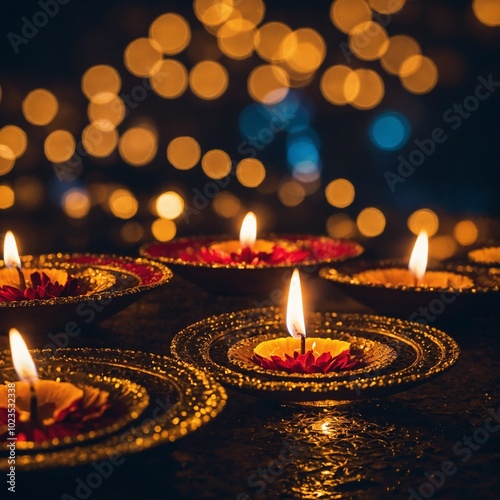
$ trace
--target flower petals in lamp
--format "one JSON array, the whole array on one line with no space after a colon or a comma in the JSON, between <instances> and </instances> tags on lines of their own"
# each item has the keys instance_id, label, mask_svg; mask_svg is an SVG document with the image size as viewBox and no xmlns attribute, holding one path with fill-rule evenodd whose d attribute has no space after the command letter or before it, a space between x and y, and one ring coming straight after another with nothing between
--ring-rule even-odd
<instances>
[{"instance_id":1,"label":"flower petals in lamp","mask_svg":"<svg viewBox=\"0 0 500 500\"><path fill-rule=\"evenodd\" d=\"M265 369L283 371L289 373L327 373L331 371L337 371L353 369L362 366L361 360L350 357L350 350L351 344L345 341L327 338L306 338L306 332L303 309L299 272L295 269L291 279L287 306L286 323L291 337L276 338L259 343L254 349L254 361Z\"/></svg>"}]
</instances>

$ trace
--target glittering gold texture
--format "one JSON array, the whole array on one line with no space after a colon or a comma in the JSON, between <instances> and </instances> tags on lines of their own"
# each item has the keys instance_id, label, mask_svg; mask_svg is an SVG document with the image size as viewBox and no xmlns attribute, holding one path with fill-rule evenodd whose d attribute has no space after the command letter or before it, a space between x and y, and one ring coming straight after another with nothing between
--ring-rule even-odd
<instances>
[{"instance_id":1,"label":"glittering gold texture","mask_svg":"<svg viewBox=\"0 0 500 500\"><path fill-rule=\"evenodd\" d=\"M458 359L459 349L455 341L442 331L416 323L390 318L366 315L327 313L315 313L306 318L307 330L311 337L334 338L351 342L353 350L360 352L367 364L361 368L346 372L319 374L290 374L265 370L251 361L254 347L259 343L282 335L283 313L275 308L261 308L214 316L192 325L177 334L172 341L172 352L178 357L206 370L222 382L263 397L298 402L314 402L327 405L331 401L360 399L383 396L407 389L430 379L452 366Z\"/></svg>"},{"instance_id":2,"label":"glittering gold texture","mask_svg":"<svg viewBox=\"0 0 500 500\"><path fill-rule=\"evenodd\" d=\"M134 401L140 400L142 406L130 406L127 412L129 420L124 426L122 421L119 428L109 429L101 436L89 436L77 445L72 442L55 450L53 445L45 449L33 450L17 449L16 464L23 471L49 468L79 466L102 460L107 460L112 453L126 455L146 450L154 446L173 442L193 431L217 416L224 406L227 397L223 388L212 378L197 368L163 356L141 352L106 349L81 349L35 350L31 352L42 378L58 377L70 380L74 383L84 382L94 386L104 384L108 387L119 384L116 390L123 391L124 395ZM0 383L15 380L16 376L11 365L10 351L0 351ZM6 447L0 449L0 470L9 470ZM147 401L149 395L156 395Z\"/></svg>"}]
</instances>

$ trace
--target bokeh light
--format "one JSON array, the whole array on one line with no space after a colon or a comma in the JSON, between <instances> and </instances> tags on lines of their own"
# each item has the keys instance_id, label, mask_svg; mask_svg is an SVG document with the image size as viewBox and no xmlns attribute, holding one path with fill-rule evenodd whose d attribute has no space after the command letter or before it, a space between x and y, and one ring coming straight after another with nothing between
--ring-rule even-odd
<instances>
[{"instance_id":1,"label":"bokeh light","mask_svg":"<svg viewBox=\"0 0 500 500\"><path fill-rule=\"evenodd\" d=\"M475 243L478 237L478 228L476 224L471 220L462 220L457 223L454 228L454 235L459 244L463 246L467 246L471 245Z\"/></svg>"},{"instance_id":2,"label":"bokeh light","mask_svg":"<svg viewBox=\"0 0 500 500\"><path fill-rule=\"evenodd\" d=\"M125 106L121 98L109 92L101 92L94 96L88 106L87 112L89 120L98 128L104 131L111 131L123 121L126 113Z\"/></svg>"},{"instance_id":3,"label":"bokeh light","mask_svg":"<svg viewBox=\"0 0 500 500\"><path fill-rule=\"evenodd\" d=\"M293 207L299 205L304 199L306 195L305 189L301 183L295 180L287 180L280 185L278 189L278 196L282 204L288 207Z\"/></svg>"},{"instance_id":4,"label":"bokeh light","mask_svg":"<svg viewBox=\"0 0 500 500\"><path fill-rule=\"evenodd\" d=\"M274 104L283 100L287 95L289 88L289 80L288 75L285 70L277 66L271 65L262 65L253 69L248 78L248 91L250 95L254 100L267 104Z\"/></svg>"},{"instance_id":5,"label":"bokeh light","mask_svg":"<svg viewBox=\"0 0 500 500\"><path fill-rule=\"evenodd\" d=\"M340 105L345 105L359 93L359 80L356 78L348 80L347 77L354 71L346 65L335 65L326 69L321 78L320 85L320 89L322 94L325 99L333 104ZM349 86L350 87L345 87L348 81Z\"/></svg>"},{"instance_id":6,"label":"bokeh light","mask_svg":"<svg viewBox=\"0 0 500 500\"><path fill-rule=\"evenodd\" d=\"M143 166L151 162L156 155L158 146L157 142L157 138L154 132L148 128L144 127L134 127L129 129L120 137L119 146L119 151L122 159L131 165L136 166Z\"/></svg>"},{"instance_id":7,"label":"bokeh light","mask_svg":"<svg viewBox=\"0 0 500 500\"><path fill-rule=\"evenodd\" d=\"M130 219L137 213L138 207L138 203L135 197L128 189L118 188L112 192L108 200L108 207L115 216L122 219Z\"/></svg>"},{"instance_id":8,"label":"bokeh light","mask_svg":"<svg viewBox=\"0 0 500 500\"><path fill-rule=\"evenodd\" d=\"M187 170L192 168L199 162L201 155L201 149L197 141L193 138L189 136L181 136L172 140L167 147L167 159L174 167L180 170Z\"/></svg>"},{"instance_id":9,"label":"bokeh light","mask_svg":"<svg viewBox=\"0 0 500 500\"><path fill-rule=\"evenodd\" d=\"M435 212L427 208L423 208L416 211L411 214L407 221L408 227L413 234L418 235L423 229L427 233L429 237L433 236L437 233L439 226L439 219Z\"/></svg>"},{"instance_id":10,"label":"bokeh light","mask_svg":"<svg viewBox=\"0 0 500 500\"><path fill-rule=\"evenodd\" d=\"M165 98L173 99L178 97L184 93L188 84L188 72L183 64L173 59L164 59L159 65L154 75L150 77L150 82L153 89L157 94Z\"/></svg>"},{"instance_id":11,"label":"bokeh light","mask_svg":"<svg viewBox=\"0 0 500 500\"><path fill-rule=\"evenodd\" d=\"M179 53L185 49L189 43L191 38L191 32L189 24L184 17L174 13L167 13L160 16L154 20L150 27L149 33L150 39L154 40L160 46L163 53L169 55L174 55Z\"/></svg>"},{"instance_id":12,"label":"bokeh light","mask_svg":"<svg viewBox=\"0 0 500 500\"><path fill-rule=\"evenodd\" d=\"M145 232L143 226L139 223L135 221L127 221L122 227L120 231L120 235L125 242L133 244L140 242L144 238Z\"/></svg>"},{"instance_id":13,"label":"bokeh light","mask_svg":"<svg viewBox=\"0 0 500 500\"><path fill-rule=\"evenodd\" d=\"M436 65L430 58L420 55L414 55L405 60L400 69L400 76L403 86L409 91L416 94L421 94L429 92L435 87L438 79L438 73Z\"/></svg>"},{"instance_id":14,"label":"bokeh light","mask_svg":"<svg viewBox=\"0 0 500 500\"><path fill-rule=\"evenodd\" d=\"M497 0L473 0L472 7L474 13L478 20L482 23L486 25L491 27L500 26L500 2Z\"/></svg>"},{"instance_id":15,"label":"bokeh light","mask_svg":"<svg viewBox=\"0 0 500 500\"><path fill-rule=\"evenodd\" d=\"M95 157L107 157L114 151L118 144L118 134L116 129L105 131L99 128L94 124L90 124L82 131L82 143L85 150L91 155Z\"/></svg>"},{"instance_id":16,"label":"bokeh light","mask_svg":"<svg viewBox=\"0 0 500 500\"><path fill-rule=\"evenodd\" d=\"M241 208L241 203L239 199L233 194L227 191L222 191L216 195L212 203L212 208L216 213L222 217L227 218L231 218L237 216Z\"/></svg>"},{"instance_id":17,"label":"bokeh light","mask_svg":"<svg viewBox=\"0 0 500 500\"><path fill-rule=\"evenodd\" d=\"M0 209L7 209L13 206L15 201L15 195L13 189L9 185L5 184L0 184Z\"/></svg>"},{"instance_id":18,"label":"bokeh light","mask_svg":"<svg viewBox=\"0 0 500 500\"><path fill-rule=\"evenodd\" d=\"M91 206L90 200L88 194L84 189L74 188L65 192L62 198L62 208L65 214L69 217L76 219L84 218L89 213Z\"/></svg>"},{"instance_id":19,"label":"bokeh light","mask_svg":"<svg viewBox=\"0 0 500 500\"><path fill-rule=\"evenodd\" d=\"M162 58L162 48L156 41L148 38L138 38L130 43L126 48L124 54L124 62L126 67L129 72L136 76L143 77L151 76L157 71Z\"/></svg>"},{"instance_id":20,"label":"bokeh light","mask_svg":"<svg viewBox=\"0 0 500 500\"><path fill-rule=\"evenodd\" d=\"M382 14L392 14L397 12L402 9L406 2L406 0L367 0L371 8L376 11Z\"/></svg>"},{"instance_id":21,"label":"bokeh light","mask_svg":"<svg viewBox=\"0 0 500 500\"><path fill-rule=\"evenodd\" d=\"M326 186L325 191L325 195L327 200L329 204L338 208L344 208L348 206L353 202L355 195L355 190L353 184L348 180L343 178L339 178L332 181Z\"/></svg>"},{"instance_id":22,"label":"bokeh light","mask_svg":"<svg viewBox=\"0 0 500 500\"><path fill-rule=\"evenodd\" d=\"M404 62L411 56L419 55L421 51L419 44L411 37L406 35L397 35L390 38L388 47L381 59L381 63L384 69L389 73L393 75L400 75L401 67Z\"/></svg>"},{"instance_id":23,"label":"bokeh light","mask_svg":"<svg viewBox=\"0 0 500 500\"><path fill-rule=\"evenodd\" d=\"M240 18L230 20L224 23L217 33L217 40L220 50L227 56L233 59L244 59L250 57L254 50L255 25L251 22L245 19Z\"/></svg>"},{"instance_id":24,"label":"bokeh light","mask_svg":"<svg viewBox=\"0 0 500 500\"><path fill-rule=\"evenodd\" d=\"M370 125L369 132L370 138L374 145L383 150L394 151L402 148L408 141L410 134L410 124L407 118L400 113L391 111L382 113L373 119Z\"/></svg>"},{"instance_id":25,"label":"bokeh light","mask_svg":"<svg viewBox=\"0 0 500 500\"><path fill-rule=\"evenodd\" d=\"M118 94L121 87L121 78L118 72L114 67L107 65L96 65L87 70L82 77L81 86L83 92L90 101L99 93L105 93Z\"/></svg>"},{"instance_id":26,"label":"bokeh light","mask_svg":"<svg viewBox=\"0 0 500 500\"><path fill-rule=\"evenodd\" d=\"M216 99L222 95L226 90L228 85L228 75L226 69L220 64L214 61L202 61L194 66L191 70L189 76L189 84L191 89L194 94L202 99L209 100Z\"/></svg>"},{"instance_id":27,"label":"bokeh light","mask_svg":"<svg viewBox=\"0 0 500 500\"><path fill-rule=\"evenodd\" d=\"M156 240L163 242L172 240L176 236L177 228L175 222L171 220L167 219L159 218L154 221L151 226L151 231Z\"/></svg>"},{"instance_id":28,"label":"bokeh light","mask_svg":"<svg viewBox=\"0 0 500 500\"><path fill-rule=\"evenodd\" d=\"M347 34L351 33L351 30L361 23L369 21L372 19L372 12L369 5L363 0L334 0L330 9L330 17L333 23L338 29Z\"/></svg>"},{"instance_id":29,"label":"bokeh light","mask_svg":"<svg viewBox=\"0 0 500 500\"><path fill-rule=\"evenodd\" d=\"M9 147L8 154L9 158L4 158L1 154L1 149L0 152L0 176L6 174L10 172L14 166L15 162L15 159L13 158Z\"/></svg>"},{"instance_id":30,"label":"bokeh light","mask_svg":"<svg viewBox=\"0 0 500 500\"><path fill-rule=\"evenodd\" d=\"M213 179L220 179L226 176L230 173L232 164L230 156L225 152L218 149L214 149L205 153L202 159L202 168L207 176Z\"/></svg>"},{"instance_id":31,"label":"bokeh light","mask_svg":"<svg viewBox=\"0 0 500 500\"><path fill-rule=\"evenodd\" d=\"M234 9L234 4L233 0L194 0L194 11L197 18L204 24L211 27L217 26L229 19Z\"/></svg>"},{"instance_id":32,"label":"bokeh light","mask_svg":"<svg viewBox=\"0 0 500 500\"><path fill-rule=\"evenodd\" d=\"M177 193L173 191L168 191L163 193L156 199L155 208L158 215L162 218L170 219L174 219L181 215L184 209L184 201L182 197Z\"/></svg>"},{"instance_id":33,"label":"bokeh light","mask_svg":"<svg viewBox=\"0 0 500 500\"><path fill-rule=\"evenodd\" d=\"M301 28L286 35L280 45L281 56L287 67L293 71L300 74L304 73L307 75L312 72L317 70L324 60L326 52L326 45L320 33L313 29L309 28Z\"/></svg>"},{"instance_id":34,"label":"bokeh light","mask_svg":"<svg viewBox=\"0 0 500 500\"><path fill-rule=\"evenodd\" d=\"M247 158L242 160L237 164L236 171L236 175L239 182L245 187L254 188L260 185L265 180L266 172L264 165L260 160L253 158Z\"/></svg>"},{"instance_id":35,"label":"bokeh light","mask_svg":"<svg viewBox=\"0 0 500 500\"><path fill-rule=\"evenodd\" d=\"M237 0L235 1L233 0L234 9L231 14L228 20L237 19L243 19L251 23L253 27L257 26L262 20L265 14L265 5L263 0Z\"/></svg>"},{"instance_id":36,"label":"bokeh light","mask_svg":"<svg viewBox=\"0 0 500 500\"><path fill-rule=\"evenodd\" d=\"M75 151L76 143L75 139L71 133L65 130L56 130L48 135L44 143L44 148L45 154L48 160L55 163L60 163L68 161L73 155Z\"/></svg>"},{"instance_id":37,"label":"bokeh light","mask_svg":"<svg viewBox=\"0 0 500 500\"><path fill-rule=\"evenodd\" d=\"M27 135L22 129L14 125L7 125L0 129L0 156L8 160L16 159L23 155L26 150L27 144Z\"/></svg>"},{"instance_id":38,"label":"bokeh light","mask_svg":"<svg viewBox=\"0 0 500 500\"><path fill-rule=\"evenodd\" d=\"M328 235L333 238L351 238L355 236L357 227L355 222L346 214L339 213L331 215L327 220L326 225L326 230Z\"/></svg>"},{"instance_id":39,"label":"bokeh light","mask_svg":"<svg viewBox=\"0 0 500 500\"><path fill-rule=\"evenodd\" d=\"M256 51L261 58L269 62L273 62L275 63L283 61L283 55L281 49L281 45L286 36L292 32L291 28L286 24L279 22L269 22L260 27L260 29L256 32L254 42Z\"/></svg>"},{"instance_id":40,"label":"bokeh light","mask_svg":"<svg viewBox=\"0 0 500 500\"><path fill-rule=\"evenodd\" d=\"M40 126L49 124L53 120L57 113L59 106L56 97L52 93L45 89L35 89L28 94L22 103L22 109L24 116L28 122Z\"/></svg>"},{"instance_id":41,"label":"bokeh light","mask_svg":"<svg viewBox=\"0 0 500 500\"><path fill-rule=\"evenodd\" d=\"M16 200L16 205L28 210L35 210L43 203L45 196L45 192L44 185L40 179L34 176L20 176L15 181L14 188Z\"/></svg>"},{"instance_id":42,"label":"bokeh light","mask_svg":"<svg viewBox=\"0 0 500 500\"><path fill-rule=\"evenodd\" d=\"M380 103L384 96L385 90L383 81L379 74L372 70L366 69L358 69L347 75L344 88L348 102L354 107L361 110L366 110L374 108ZM356 88L359 91L356 93Z\"/></svg>"},{"instance_id":43,"label":"bokeh light","mask_svg":"<svg viewBox=\"0 0 500 500\"><path fill-rule=\"evenodd\" d=\"M386 220L384 214L378 209L374 207L367 207L360 212L357 218L356 222L360 233L367 237L374 237L379 235L385 230Z\"/></svg>"},{"instance_id":44,"label":"bokeh light","mask_svg":"<svg viewBox=\"0 0 500 500\"><path fill-rule=\"evenodd\" d=\"M372 21L367 21L357 25L350 31L349 42L349 46L353 53L360 59L369 61L379 59L387 51L389 44L387 33L381 25Z\"/></svg>"},{"instance_id":45,"label":"bokeh light","mask_svg":"<svg viewBox=\"0 0 500 500\"><path fill-rule=\"evenodd\" d=\"M454 255L457 249L457 245L455 241L451 236L447 235L440 235L429 239L429 257L440 260L448 259Z\"/></svg>"}]
</instances>

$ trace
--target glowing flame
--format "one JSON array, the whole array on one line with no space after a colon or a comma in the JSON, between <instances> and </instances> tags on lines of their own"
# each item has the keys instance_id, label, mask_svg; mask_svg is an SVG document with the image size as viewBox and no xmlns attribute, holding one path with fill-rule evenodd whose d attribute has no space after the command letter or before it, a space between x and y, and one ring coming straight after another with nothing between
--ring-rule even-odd
<instances>
[{"instance_id":1,"label":"glowing flame","mask_svg":"<svg viewBox=\"0 0 500 500\"><path fill-rule=\"evenodd\" d=\"M9 339L14 368L20 380L32 383L36 382L38 379L37 370L26 345L21 335L18 330L12 328L9 332Z\"/></svg>"},{"instance_id":2,"label":"glowing flame","mask_svg":"<svg viewBox=\"0 0 500 500\"><path fill-rule=\"evenodd\" d=\"M256 241L257 233L257 222L255 214L252 212L248 212L245 217L242 223L239 240L242 247L252 247Z\"/></svg>"},{"instance_id":3,"label":"glowing flame","mask_svg":"<svg viewBox=\"0 0 500 500\"><path fill-rule=\"evenodd\" d=\"M423 278L426 271L428 255L428 236L425 231L421 231L415 243L414 248L411 255L409 263L409 270L413 273L419 283Z\"/></svg>"},{"instance_id":4,"label":"glowing flame","mask_svg":"<svg viewBox=\"0 0 500 500\"><path fill-rule=\"evenodd\" d=\"M288 331L293 338L301 338L302 335L306 335L302 299L299 271L295 269L292 275L290 285L288 298L286 322Z\"/></svg>"},{"instance_id":5,"label":"glowing flame","mask_svg":"<svg viewBox=\"0 0 500 500\"><path fill-rule=\"evenodd\" d=\"M4 243L4 262L6 267L10 269L15 268L21 268L21 262L17 248L15 238L12 232L8 231L5 236Z\"/></svg>"}]
</instances>

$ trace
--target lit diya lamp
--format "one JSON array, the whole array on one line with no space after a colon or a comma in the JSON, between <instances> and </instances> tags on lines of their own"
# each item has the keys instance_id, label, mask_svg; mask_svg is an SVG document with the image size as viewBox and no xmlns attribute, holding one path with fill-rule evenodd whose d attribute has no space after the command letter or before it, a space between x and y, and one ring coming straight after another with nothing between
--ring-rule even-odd
<instances>
[{"instance_id":1,"label":"lit diya lamp","mask_svg":"<svg viewBox=\"0 0 500 500\"><path fill-rule=\"evenodd\" d=\"M13 232L7 231L4 241L4 261L5 267L0 268L0 302L41 299L48 299L56 297L78 296L86 292L79 280L69 275L67 271L59 268L22 268L21 262Z\"/></svg>"},{"instance_id":2,"label":"lit diya lamp","mask_svg":"<svg viewBox=\"0 0 500 500\"><path fill-rule=\"evenodd\" d=\"M351 356L351 343L346 341L328 338L308 338L306 334L299 271L295 268L291 279L288 298L286 318L287 327L290 337L277 338L259 343L254 349L254 361L263 368L291 373L324 373L354 369L362 366L362 361Z\"/></svg>"},{"instance_id":3,"label":"lit diya lamp","mask_svg":"<svg viewBox=\"0 0 500 500\"><path fill-rule=\"evenodd\" d=\"M500 246L490 246L488 247L478 248L469 252L467 257L476 264L493 267L500 267Z\"/></svg>"},{"instance_id":4,"label":"lit diya lamp","mask_svg":"<svg viewBox=\"0 0 500 500\"><path fill-rule=\"evenodd\" d=\"M0 386L0 438L14 437L21 441L41 442L73 436L99 428L106 420L106 413L110 407L110 392L87 385L77 386L69 382L39 379L35 365L21 334L15 329L11 329L9 335L12 358L15 371L20 380L6 383ZM8 425L15 421L15 426Z\"/></svg>"},{"instance_id":5,"label":"lit diya lamp","mask_svg":"<svg viewBox=\"0 0 500 500\"><path fill-rule=\"evenodd\" d=\"M465 289L472 288L474 284L473 280L469 277L465 275L447 271L427 271L428 251L428 237L426 231L421 231L416 240L409 262L408 269L393 267L371 269L356 273L352 277L361 284L383 285L389 287L396 287L458 289Z\"/></svg>"}]
</instances>

